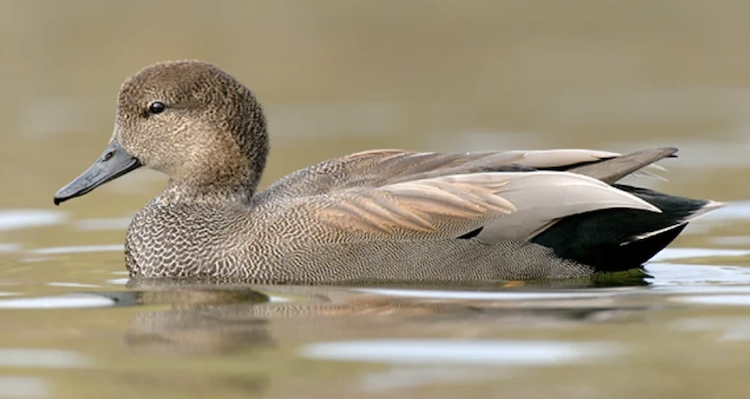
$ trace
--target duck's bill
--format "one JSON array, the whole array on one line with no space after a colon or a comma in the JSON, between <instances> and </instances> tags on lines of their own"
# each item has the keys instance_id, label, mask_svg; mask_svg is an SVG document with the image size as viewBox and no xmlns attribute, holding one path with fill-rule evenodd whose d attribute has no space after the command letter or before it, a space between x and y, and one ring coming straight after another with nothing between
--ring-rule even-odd
<instances>
[{"instance_id":1,"label":"duck's bill","mask_svg":"<svg viewBox=\"0 0 750 399\"><path fill-rule=\"evenodd\" d=\"M84 195L97 187L126 174L133 170L137 169L141 164L138 159L127 153L122 147L117 140L113 139L107 148L95 163L88 168L85 172L58 191L54 197L55 206L67 200Z\"/></svg>"}]
</instances>

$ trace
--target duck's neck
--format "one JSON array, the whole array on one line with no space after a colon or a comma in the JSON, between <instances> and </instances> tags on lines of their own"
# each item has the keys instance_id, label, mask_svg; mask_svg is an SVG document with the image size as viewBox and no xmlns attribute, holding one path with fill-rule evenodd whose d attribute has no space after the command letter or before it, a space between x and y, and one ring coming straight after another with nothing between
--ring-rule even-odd
<instances>
[{"instance_id":1,"label":"duck's neck","mask_svg":"<svg viewBox=\"0 0 750 399\"><path fill-rule=\"evenodd\" d=\"M257 183L241 182L230 183L226 182L220 182L201 184L196 184L195 180L189 181L177 179L170 179L163 191L155 200L164 204L185 204L189 203L200 204L215 204L219 205L238 204L249 204L251 199L255 193Z\"/></svg>"},{"instance_id":2,"label":"duck's neck","mask_svg":"<svg viewBox=\"0 0 750 399\"><path fill-rule=\"evenodd\" d=\"M213 170L207 167L189 168L182 174L178 176L171 176L164 190L156 200L165 204L189 203L214 204L249 204L257 189L265 163L252 163L240 166L236 164L234 168L220 168Z\"/></svg>"}]
</instances>

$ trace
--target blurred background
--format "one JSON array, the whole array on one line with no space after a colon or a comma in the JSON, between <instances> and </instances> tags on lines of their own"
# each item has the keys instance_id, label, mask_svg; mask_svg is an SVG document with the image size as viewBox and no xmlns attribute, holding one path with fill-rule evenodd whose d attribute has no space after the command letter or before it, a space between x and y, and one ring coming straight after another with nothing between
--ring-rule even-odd
<instances>
[{"instance_id":1,"label":"blurred background","mask_svg":"<svg viewBox=\"0 0 750 399\"><path fill-rule=\"evenodd\" d=\"M750 154L750 2L737 0L148 0L0 0L0 215L0 289L0 308L37 309L0 311L0 397L242 397L267 390L275 397L499 397L636 397L745 397L748 368L747 309L749 271L748 209ZM235 313L181 305L171 308L160 298L146 306L94 309L99 302L69 302L53 296L86 291L128 293L119 305L148 302L140 292L126 290L122 247L124 232L133 214L162 188L166 177L142 169L56 209L51 196L99 157L112 132L117 90L125 77L156 61L195 58L215 63L251 88L266 107L273 149L263 186L290 172L322 160L376 147L432 151L588 148L622 152L663 145L680 147L680 158L663 161L669 182L648 182L671 193L731 202L721 215L690 227L658 262L649 265L656 289L636 291L644 296L610 297L610 290L590 302L550 300L539 306L548 313L485 317L474 302L466 313L409 324L393 317L397 309L388 301L380 308L363 307L370 317L319 324L317 319L244 319ZM427 339L486 339L489 346L458 347L458 354L474 348L480 361L462 358L440 370L428 356L426 369L399 366L383 371L380 363L334 363L315 346L303 355L298 344L361 338L411 338L409 348ZM688 295L715 288L714 284L736 290L710 298L729 307L673 309L678 300L661 294ZM575 343L604 340L607 350L591 349L606 360L570 369L559 365L578 355ZM534 340L526 345L492 346L506 339L533 339L553 344L549 351ZM509 352L524 369L500 364ZM532 305L512 296L510 310ZM442 353L446 347L427 347L429 354ZM453 301L442 310L463 308ZM413 314L433 314L419 307ZM567 305L572 314L558 314Z\"/></svg>"}]
</instances>

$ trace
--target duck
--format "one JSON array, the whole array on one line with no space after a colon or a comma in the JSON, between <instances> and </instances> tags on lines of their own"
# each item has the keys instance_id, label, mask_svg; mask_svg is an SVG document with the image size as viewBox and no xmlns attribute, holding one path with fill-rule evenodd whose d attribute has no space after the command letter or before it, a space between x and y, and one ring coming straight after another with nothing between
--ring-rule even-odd
<instances>
[{"instance_id":1,"label":"duck","mask_svg":"<svg viewBox=\"0 0 750 399\"><path fill-rule=\"evenodd\" d=\"M724 205L715 201L682 197L620 182L627 176L652 176L663 168L655 163L676 156L677 148L659 147L624 153L586 149L562 149L450 152L424 152L394 149L369 150L326 160L284 176L262 190L258 189L270 149L267 121L255 93L215 64L199 60L155 62L126 78L118 93L114 131L104 151L86 171L55 193L54 205L81 196L142 166L168 175L166 187L133 216L125 237L124 259L131 278L156 279L226 278L277 284L316 284L370 282L457 283L567 279L643 268L645 263L672 242L692 220Z\"/></svg>"}]
</instances>

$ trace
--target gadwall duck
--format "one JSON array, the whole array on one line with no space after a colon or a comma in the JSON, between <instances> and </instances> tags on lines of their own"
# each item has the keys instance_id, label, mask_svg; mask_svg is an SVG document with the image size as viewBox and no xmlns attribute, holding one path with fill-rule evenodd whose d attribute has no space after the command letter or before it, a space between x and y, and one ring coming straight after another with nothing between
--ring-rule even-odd
<instances>
[{"instance_id":1,"label":"gadwall duck","mask_svg":"<svg viewBox=\"0 0 750 399\"><path fill-rule=\"evenodd\" d=\"M676 153L674 148L649 149L624 155L612 152L570 149L536 151L425 153L396 150L372 150L333 159L294 172L257 193L269 150L266 121L261 106L252 92L230 75L208 62L192 61L161 62L147 67L126 79L119 92L114 132L105 151L89 169L55 194L55 204L86 194L101 185L143 166L165 173L169 178L165 189L136 214L126 233L125 256L130 276L145 278L228 278L281 283L382 282L468 282L578 277L637 268L670 243L692 219L722 205L717 202L684 198L617 183L624 176L649 173L653 163Z\"/></svg>"}]
</instances>

